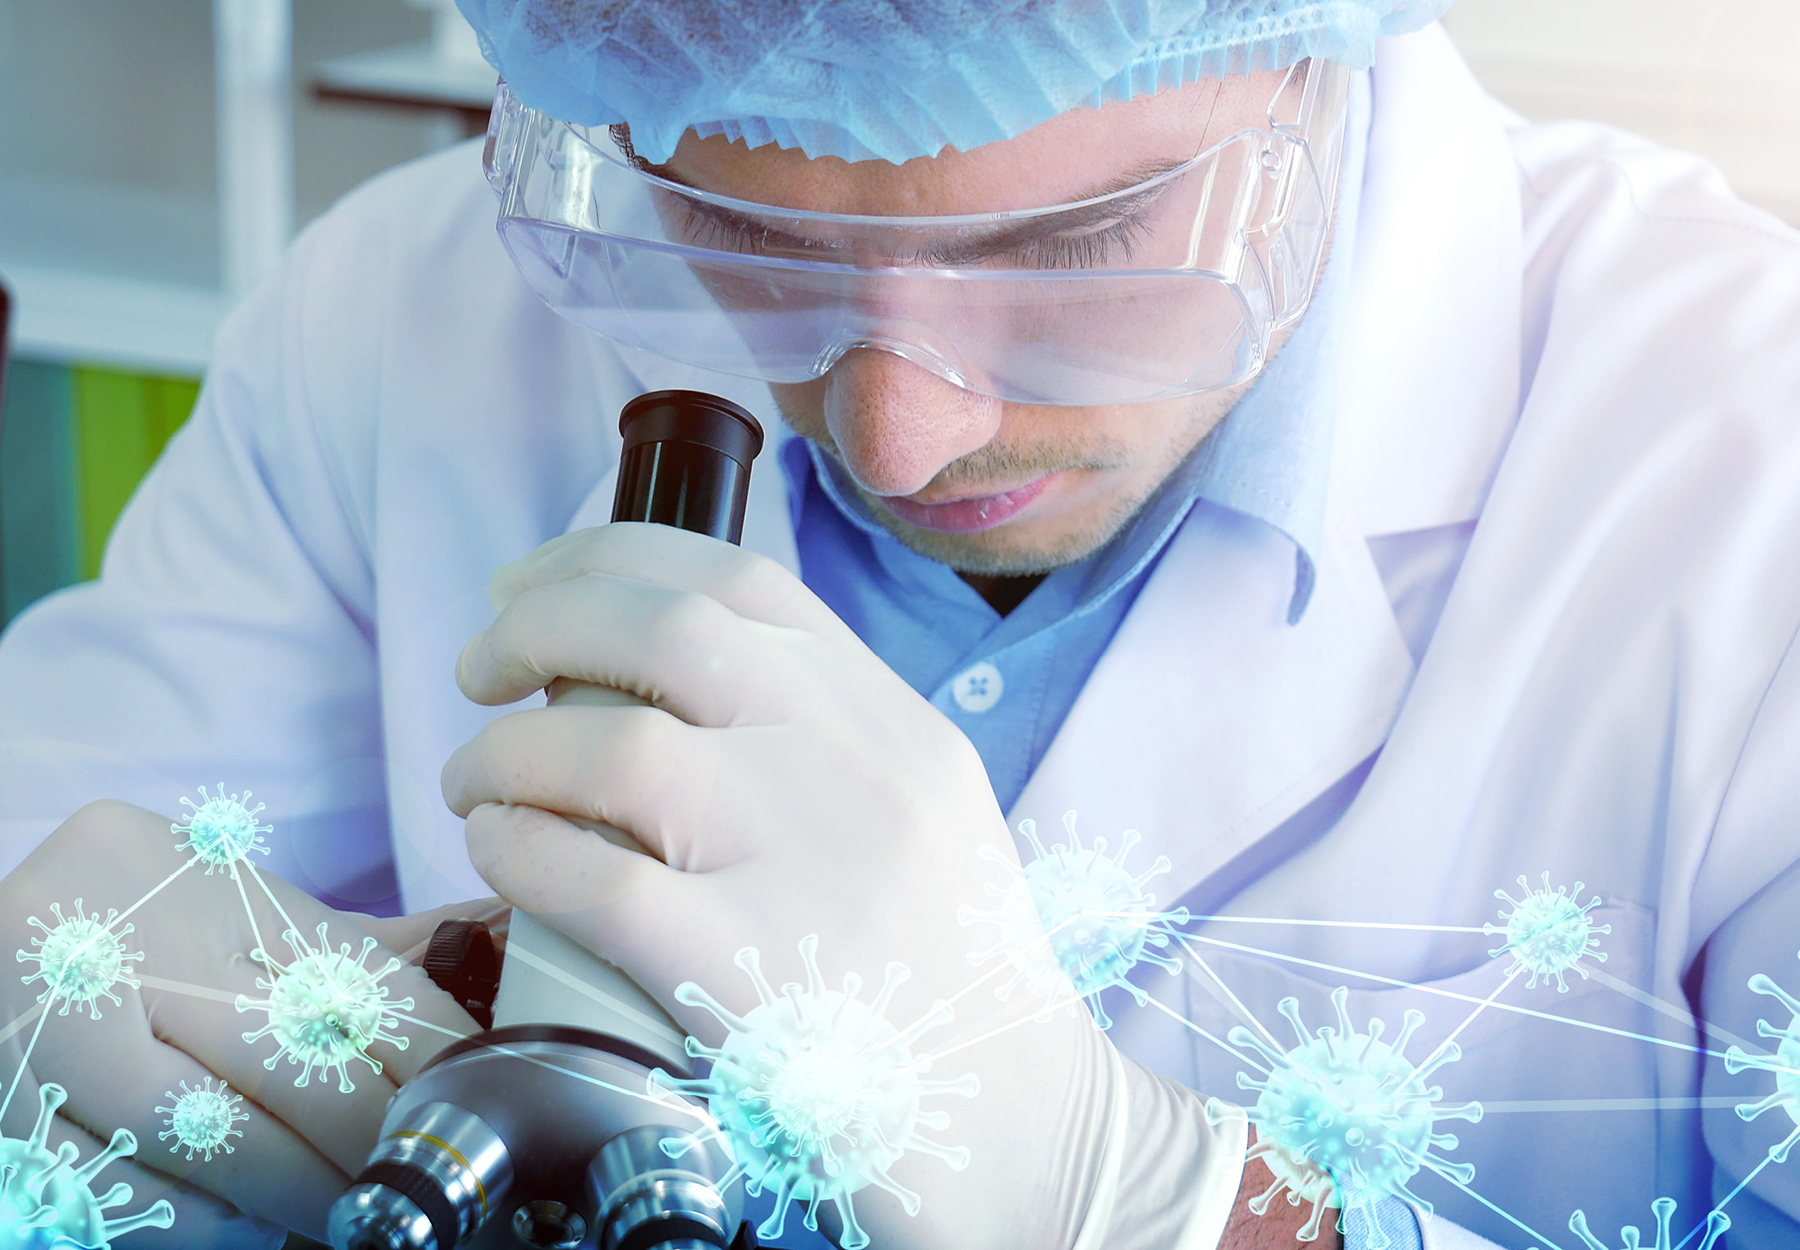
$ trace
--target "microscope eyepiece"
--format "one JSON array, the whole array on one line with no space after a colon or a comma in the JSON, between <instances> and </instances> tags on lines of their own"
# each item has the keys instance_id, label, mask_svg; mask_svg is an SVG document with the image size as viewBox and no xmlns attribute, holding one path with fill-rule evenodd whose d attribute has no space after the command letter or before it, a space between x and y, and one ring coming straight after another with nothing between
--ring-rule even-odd
<instances>
[{"instance_id":1,"label":"microscope eyepiece","mask_svg":"<svg viewBox=\"0 0 1800 1250\"><path fill-rule=\"evenodd\" d=\"M733 402L698 391L668 390L644 394L626 404L619 419L623 443L612 520L660 523L736 543L741 539L751 464L763 446L764 431L753 415Z\"/></svg>"}]
</instances>

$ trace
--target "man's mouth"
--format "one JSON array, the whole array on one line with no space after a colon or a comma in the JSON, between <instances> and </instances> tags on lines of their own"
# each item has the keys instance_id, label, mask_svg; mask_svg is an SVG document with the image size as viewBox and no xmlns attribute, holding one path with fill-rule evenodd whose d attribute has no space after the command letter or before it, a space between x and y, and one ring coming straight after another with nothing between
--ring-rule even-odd
<instances>
[{"instance_id":1,"label":"man's mouth","mask_svg":"<svg viewBox=\"0 0 1800 1250\"><path fill-rule=\"evenodd\" d=\"M921 503L906 497L882 497L881 501L903 522L920 528L949 533L970 533L993 528L1013 518L1041 494L1054 475L1047 475L1017 489L995 494L976 495L954 500L934 503Z\"/></svg>"}]
</instances>

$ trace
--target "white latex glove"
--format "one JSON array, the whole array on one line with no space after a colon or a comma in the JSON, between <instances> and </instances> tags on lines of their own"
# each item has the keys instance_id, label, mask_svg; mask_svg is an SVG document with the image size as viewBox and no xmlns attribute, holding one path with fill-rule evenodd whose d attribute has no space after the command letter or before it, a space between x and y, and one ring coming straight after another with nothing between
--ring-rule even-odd
<instances>
[{"instance_id":1,"label":"white latex glove","mask_svg":"<svg viewBox=\"0 0 1800 1250\"><path fill-rule=\"evenodd\" d=\"M64 823L0 884L0 954L19 975L0 977L0 1091L17 1083L0 1126L15 1141L29 1136L40 1113L40 1088L53 1084L67 1091L49 1126L49 1146L75 1141L79 1168L122 1128L136 1137L136 1155L114 1161L94 1179L97 1194L123 1181L136 1192L107 1216L134 1216L165 1195L176 1203L176 1224L162 1236L140 1231L124 1244L253 1246L253 1230L232 1227L227 1207L184 1203L178 1179L279 1225L322 1237L328 1208L363 1165L392 1093L453 1038L476 1030L476 1024L418 968L406 964L382 978L389 1002L412 998L407 1014L438 1028L400 1021L366 1049L381 1071L356 1058L348 1065L354 1090L342 1092L336 1072L297 1088L298 1067L282 1061L272 1072L263 1063L277 1048L273 1037L244 1041L270 1019L265 1011L238 1012L235 999L268 1000L267 969L250 958L260 939L276 963L292 964L282 911L316 948L318 924L326 923L333 948L348 944L354 957L375 929L406 952L450 914L478 915L498 909L493 899L392 921L336 911L264 872L267 894L244 872L243 891L223 872L207 876L204 862L177 873L193 856L178 849L171 818L120 803L91 803ZM77 915L88 918L139 907L111 929L121 961L98 960L110 984L84 1001L73 991L39 1005L49 930ZM191 1155L168 1132L173 1094L222 1082L236 1095L230 1149ZM368 952L362 966L378 972L392 956L378 945ZM77 967L106 952L91 946L51 970Z\"/></svg>"},{"instance_id":2,"label":"white latex glove","mask_svg":"<svg viewBox=\"0 0 1800 1250\"><path fill-rule=\"evenodd\" d=\"M1042 1002L1000 1003L967 956L988 941L957 922L962 904L984 905L983 882L1005 885L1001 868L977 854L984 844L1013 859L1013 846L976 751L955 727L892 673L798 580L771 560L666 526L618 524L564 536L494 577L498 621L465 647L457 677L468 697L487 705L520 701L559 676L632 690L651 707L538 707L497 719L445 766L445 797L466 821L472 861L499 893L622 967L708 1047L726 1042L727 1029L683 982L694 982L732 1013L750 1013L759 999L733 954L754 946L769 983L808 981L796 946L815 933L823 986L797 988L801 1001L837 990L846 972L862 977L861 1003L874 999L892 960L911 970L881 1014L906 1033L911 1062L849 1073L825 1064L802 1080L803 1054L763 1091L765 1110L845 1116L833 1148L853 1162L873 1123L906 1151L854 1199L855 1217L880 1246L1209 1247L1220 1239L1237 1194L1246 1140L1241 1120L1209 1125L1200 1096L1123 1059L1082 1012L1034 1020ZM950 1080L977 1074L979 1095L924 1094L924 1120L909 1117L907 1079ZM609 823L630 833L659 859L631 853L569 823L563 815ZM861 1059L897 1053L863 1008L843 1008L841 1018L873 1040ZM969 1150L966 1170L953 1170L961 1155L896 1135L924 1125L923 1139ZM883 1181L923 1197L912 1218ZM952 1001L955 1021L929 1023L935 1003Z\"/></svg>"}]
</instances>

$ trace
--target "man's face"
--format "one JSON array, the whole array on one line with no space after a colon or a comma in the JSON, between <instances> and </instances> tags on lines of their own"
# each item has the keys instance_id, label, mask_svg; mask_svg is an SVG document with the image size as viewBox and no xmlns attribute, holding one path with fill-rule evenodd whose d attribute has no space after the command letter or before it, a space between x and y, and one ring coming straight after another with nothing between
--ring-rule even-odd
<instances>
[{"instance_id":1,"label":"man's face","mask_svg":"<svg viewBox=\"0 0 1800 1250\"><path fill-rule=\"evenodd\" d=\"M907 546L966 573L985 576L1035 575L1081 558L1106 543L1229 410L1246 387L1173 400L1099 407L1021 405L967 392L898 356L874 348L851 351L821 380L772 387L784 418L798 434L815 441L845 468L875 516ZM1275 71L1222 81L1209 80L1135 101L1073 110L1010 140L904 163L818 159L773 147L750 149L721 137L685 136L666 168L684 182L739 199L809 211L889 215L954 215L1039 207L1071 202L1185 161L1240 128L1261 125L1283 75Z\"/></svg>"}]
</instances>

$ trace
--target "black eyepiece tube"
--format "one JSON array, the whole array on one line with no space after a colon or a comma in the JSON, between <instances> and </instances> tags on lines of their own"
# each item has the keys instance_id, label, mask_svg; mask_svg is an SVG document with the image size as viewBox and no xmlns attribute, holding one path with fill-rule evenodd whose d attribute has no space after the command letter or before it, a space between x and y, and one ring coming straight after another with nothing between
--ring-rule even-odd
<instances>
[{"instance_id":1,"label":"black eyepiece tube","mask_svg":"<svg viewBox=\"0 0 1800 1250\"><path fill-rule=\"evenodd\" d=\"M657 522L736 543L741 539L752 462L763 446L764 432L755 417L735 403L707 393L687 390L664 390L641 395L625 405L619 421L624 439L612 520Z\"/></svg>"}]
</instances>

